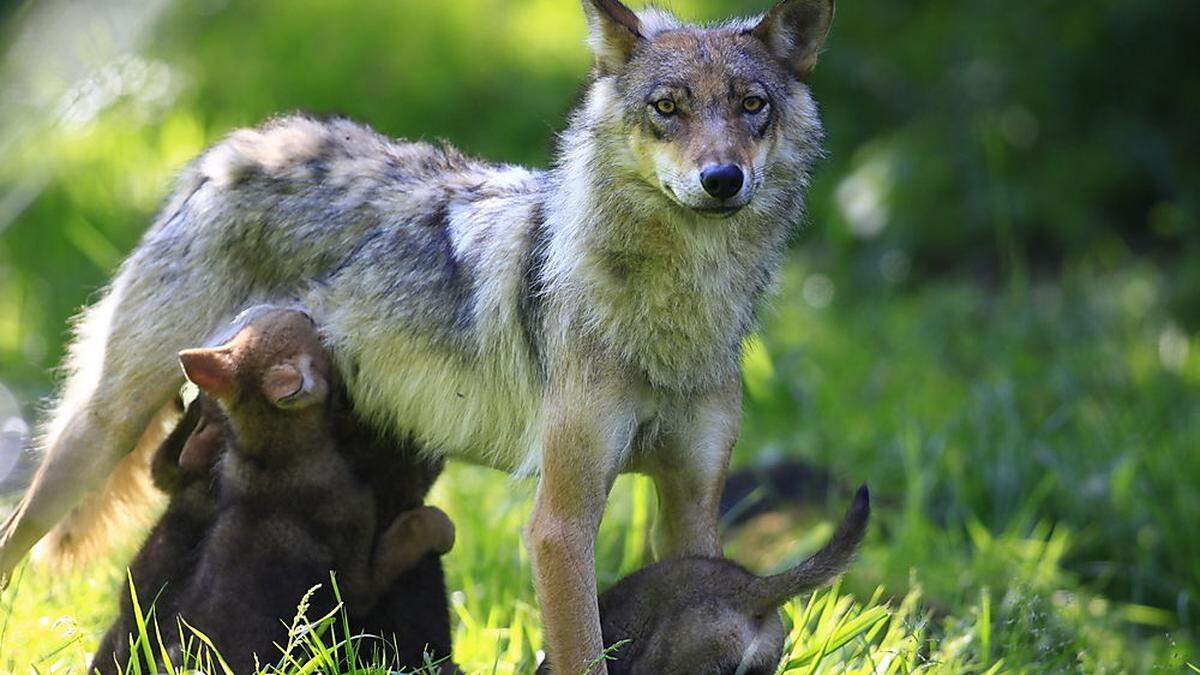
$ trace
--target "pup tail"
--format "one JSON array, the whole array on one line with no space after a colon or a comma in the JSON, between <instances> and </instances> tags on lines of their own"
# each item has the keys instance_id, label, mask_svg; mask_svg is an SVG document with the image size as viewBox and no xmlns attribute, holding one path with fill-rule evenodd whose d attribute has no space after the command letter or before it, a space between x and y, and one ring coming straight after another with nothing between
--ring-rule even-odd
<instances>
[{"instance_id":1,"label":"pup tail","mask_svg":"<svg viewBox=\"0 0 1200 675\"><path fill-rule=\"evenodd\" d=\"M864 483L857 490L852 504L830 541L820 550L793 568L778 574L760 578L748 586L742 593L742 600L747 608L757 613L777 609L789 599L807 591L823 586L845 570L854 558L865 534L870 512L870 500L868 487Z\"/></svg>"},{"instance_id":2,"label":"pup tail","mask_svg":"<svg viewBox=\"0 0 1200 675\"><path fill-rule=\"evenodd\" d=\"M147 516L154 511L147 507L161 499L151 480L151 462L162 441L179 420L181 412L178 403L173 402L159 410L131 453L123 458L109 475L101 489L89 494L64 517L34 548L33 556L38 562L60 567L73 567L81 565L105 552L125 534L148 523Z\"/></svg>"}]
</instances>

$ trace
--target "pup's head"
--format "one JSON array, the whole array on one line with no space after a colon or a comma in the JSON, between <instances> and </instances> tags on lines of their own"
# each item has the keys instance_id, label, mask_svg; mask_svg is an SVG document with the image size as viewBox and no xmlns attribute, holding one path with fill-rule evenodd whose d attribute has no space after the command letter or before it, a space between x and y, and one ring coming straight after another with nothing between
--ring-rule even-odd
<instances>
[{"instance_id":1,"label":"pup's head","mask_svg":"<svg viewBox=\"0 0 1200 675\"><path fill-rule=\"evenodd\" d=\"M624 578L598 597L604 643L608 647L626 641L608 664L609 675L656 675L670 673L692 673L712 675L771 675L777 671L786 637L778 610L788 599L823 585L847 569L861 543L869 517L869 495L865 485L858 490L853 503L829 544L795 567L774 576L759 577L727 559L694 557L666 560L644 568ZM538 674L551 671L544 663Z\"/></svg>"},{"instance_id":2,"label":"pup's head","mask_svg":"<svg viewBox=\"0 0 1200 675\"><path fill-rule=\"evenodd\" d=\"M323 414L330 386L331 366L311 318L298 310L276 309L258 315L246 325L227 343L218 347L186 350L178 354L185 374L208 397L216 402L227 417L240 445L253 440L257 432L267 433L280 426L274 420L290 426L313 413Z\"/></svg>"},{"instance_id":3,"label":"pup's head","mask_svg":"<svg viewBox=\"0 0 1200 675\"><path fill-rule=\"evenodd\" d=\"M656 190L675 207L715 217L726 217L762 199L769 190L796 189L796 178L806 173L821 138L820 125L805 81L810 74L833 17L833 0L782 0L763 16L712 27L690 27L658 9L635 13L617 0L583 0L598 70L589 105L590 124L605 128L604 138L623 169Z\"/></svg>"},{"instance_id":4,"label":"pup's head","mask_svg":"<svg viewBox=\"0 0 1200 675\"><path fill-rule=\"evenodd\" d=\"M199 394L190 404L184 405L181 397L177 402L183 409L183 413L176 425L156 451L151 462L151 475L154 485L167 494L173 495L192 484L203 481L207 483L213 467L223 451L225 438L223 417L216 404Z\"/></svg>"}]
</instances>

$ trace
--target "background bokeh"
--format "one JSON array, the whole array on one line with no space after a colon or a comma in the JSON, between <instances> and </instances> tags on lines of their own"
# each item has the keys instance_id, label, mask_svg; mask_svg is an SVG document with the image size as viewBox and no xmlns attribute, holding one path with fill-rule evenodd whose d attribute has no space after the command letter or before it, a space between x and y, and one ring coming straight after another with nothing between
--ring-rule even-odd
<instances>
[{"instance_id":1,"label":"background bokeh","mask_svg":"<svg viewBox=\"0 0 1200 675\"><path fill-rule=\"evenodd\" d=\"M761 333L747 346L747 428L734 460L742 468L801 461L822 488L801 496L822 510L839 502L851 482L870 480L882 514L856 585L867 592L878 582L897 595L919 585L939 631L978 619L984 593L1001 631L987 651L1008 648L1011 664L1138 670L1189 658L1200 613L1200 187L1200 4L1193 0L937 1L846 0L812 82L826 120L829 154L810 195L810 210ZM576 0L326 0L45 0L0 2L0 465L9 491L21 485L19 451L53 382L71 315L95 295L139 237L182 164L229 130L290 110L346 114L395 136L442 138L485 158L544 166L590 63ZM686 19L711 20L765 6L730 0L677 0L669 5Z\"/></svg>"}]
</instances>

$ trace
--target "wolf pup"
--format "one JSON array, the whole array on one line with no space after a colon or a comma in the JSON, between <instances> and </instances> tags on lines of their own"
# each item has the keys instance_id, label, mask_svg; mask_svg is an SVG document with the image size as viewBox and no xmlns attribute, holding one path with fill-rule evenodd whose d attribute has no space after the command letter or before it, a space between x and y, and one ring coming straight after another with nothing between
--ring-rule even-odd
<instances>
[{"instance_id":1,"label":"wolf pup","mask_svg":"<svg viewBox=\"0 0 1200 675\"><path fill-rule=\"evenodd\" d=\"M226 419L226 448L219 465L219 494L215 519L206 536L192 578L178 600L178 614L209 636L235 672L251 672L257 659L268 662L276 644L287 643L285 621L295 613L296 604L309 588L323 583L327 590L313 600L316 613L333 606L328 574L333 569L351 614L370 611L383 591L429 552L444 553L453 545L453 526L442 512L430 506L406 511L389 524L377 543L374 497L354 475L348 459L339 452L330 402L331 366L309 317L299 311L271 309L252 317L230 342L218 348L184 350L179 357L188 378L219 406Z\"/></svg>"},{"instance_id":2,"label":"wolf pup","mask_svg":"<svg viewBox=\"0 0 1200 675\"><path fill-rule=\"evenodd\" d=\"M777 610L790 598L824 585L844 571L853 558L864 535L870 511L868 490L865 484L858 489L851 506L828 545L790 570L768 577L758 577L733 562L718 558L691 557L657 563L631 574L600 595L599 603L604 643L610 646L625 642L607 664L610 675L774 675L783 652L785 632ZM539 675L550 672L548 660L538 670Z\"/></svg>"},{"instance_id":3,"label":"wolf pup","mask_svg":"<svg viewBox=\"0 0 1200 675\"><path fill-rule=\"evenodd\" d=\"M810 169L821 154L822 128L807 81L832 20L833 0L782 0L764 15L703 27L689 26L659 8L635 12L616 0L583 0L595 62L585 98L561 136L554 166L544 171L484 163L444 146L392 140L352 122L291 116L230 135L185 169L174 194L99 301L78 320L62 394L40 437L43 462L0 538L0 573L5 573L121 462L180 383L175 357L254 304L298 302L311 311L363 419L440 454L540 477L526 533L545 631L561 672L604 671L593 554L595 537L611 485L621 471L651 475L659 493L657 550L660 556L719 555L716 508L729 454L741 424L740 354L764 295L774 282L789 236L801 219Z\"/></svg>"},{"instance_id":4,"label":"wolf pup","mask_svg":"<svg viewBox=\"0 0 1200 675\"><path fill-rule=\"evenodd\" d=\"M135 589L142 612L152 611L166 630L174 629L176 601L179 592L186 584L196 564L201 543L215 516L217 500L212 471L224 441L218 430L220 413L211 402L207 403L200 396L187 406L182 417L152 458L151 473L154 485L169 497L168 505L128 567L133 589L126 583L120 598L119 615L105 635L92 661L92 667L103 674L125 672L130 658L141 658L130 652L130 635L137 633L131 591Z\"/></svg>"},{"instance_id":5,"label":"wolf pup","mask_svg":"<svg viewBox=\"0 0 1200 675\"><path fill-rule=\"evenodd\" d=\"M393 666L415 669L423 665L427 654L434 662L441 662L443 673L458 672L448 660L452 652L450 619L442 564L437 552L433 551L423 557L410 569L402 574L381 594L371 610L356 617L351 627L357 632L377 636L382 640L382 651L395 658ZM344 408L339 416L338 441L341 449L350 459L360 480L370 487L376 506L377 536L383 535L387 525L402 514L422 507L428 492L444 467L444 459L431 457L410 439L398 443L365 426Z\"/></svg>"},{"instance_id":6,"label":"wolf pup","mask_svg":"<svg viewBox=\"0 0 1200 675\"><path fill-rule=\"evenodd\" d=\"M217 496L213 466L224 448L226 432L222 413L213 401L201 393L186 409L177 425L152 458L151 472L154 485L170 497L167 508L128 567L144 613L152 606L159 625L173 631L177 613L176 597L192 574L203 539L216 516ZM382 648L400 668L417 668L424 664L427 656L437 662L451 656L450 626L442 567L437 551L430 551L382 592L371 610L356 614L353 629L382 639ZM340 451L347 455L360 479L372 488L376 505L376 536L381 536L400 514L420 507L442 468L442 461L423 457L414 443L397 446L369 430L343 410L338 413L336 434ZM141 653L130 653L130 635L137 633L128 583L120 597L120 614L106 633L91 663L101 675L125 673L130 658L142 658ZM152 671L158 666L142 662L142 670ZM454 672L454 666L446 661L442 672Z\"/></svg>"}]
</instances>

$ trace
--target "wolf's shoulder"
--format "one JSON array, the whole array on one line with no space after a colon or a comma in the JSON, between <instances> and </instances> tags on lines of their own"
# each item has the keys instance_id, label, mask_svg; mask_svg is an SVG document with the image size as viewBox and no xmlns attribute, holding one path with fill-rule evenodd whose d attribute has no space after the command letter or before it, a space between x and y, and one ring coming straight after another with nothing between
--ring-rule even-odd
<instances>
[{"instance_id":1,"label":"wolf's shoulder","mask_svg":"<svg viewBox=\"0 0 1200 675\"><path fill-rule=\"evenodd\" d=\"M259 180L278 182L310 182L341 178L345 180L378 179L421 179L441 174L467 172L484 168L484 164L445 143L436 144L391 138L364 124L342 117L322 118L305 114L290 114L273 118L258 126L236 130L211 147L200 157L195 166L201 178L223 187L231 187Z\"/></svg>"}]
</instances>

